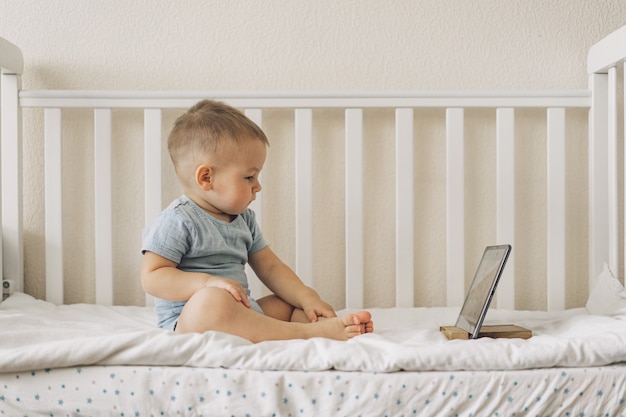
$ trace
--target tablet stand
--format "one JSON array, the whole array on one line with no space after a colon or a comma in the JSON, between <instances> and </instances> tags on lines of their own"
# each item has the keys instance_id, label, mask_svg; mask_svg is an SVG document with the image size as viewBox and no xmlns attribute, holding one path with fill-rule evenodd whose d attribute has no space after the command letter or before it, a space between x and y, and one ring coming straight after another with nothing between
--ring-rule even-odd
<instances>
[{"instance_id":1,"label":"tablet stand","mask_svg":"<svg viewBox=\"0 0 626 417\"><path fill-rule=\"evenodd\" d=\"M522 327L514 325L490 325L486 326L482 326L478 336L480 338L484 337L497 338L514 338L529 339L532 335L532 331ZM449 340L458 339L466 340L470 338L470 333L455 326L441 326L440 330Z\"/></svg>"}]
</instances>

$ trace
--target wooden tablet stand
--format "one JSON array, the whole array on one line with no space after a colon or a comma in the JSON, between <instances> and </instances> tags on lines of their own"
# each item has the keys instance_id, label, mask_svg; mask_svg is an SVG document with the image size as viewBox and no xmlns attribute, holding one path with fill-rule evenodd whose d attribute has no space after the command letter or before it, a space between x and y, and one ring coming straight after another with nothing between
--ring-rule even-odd
<instances>
[{"instance_id":1,"label":"wooden tablet stand","mask_svg":"<svg viewBox=\"0 0 626 417\"><path fill-rule=\"evenodd\" d=\"M498 338L514 338L529 339L532 335L532 331L522 327L514 325L490 325L486 326L482 326L478 336L479 338L483 337ZM464 330L454 326L441 326L440 331L450 340L457 339L466 340L470 339L470 334Z\"/></svg>"}]
</instances>

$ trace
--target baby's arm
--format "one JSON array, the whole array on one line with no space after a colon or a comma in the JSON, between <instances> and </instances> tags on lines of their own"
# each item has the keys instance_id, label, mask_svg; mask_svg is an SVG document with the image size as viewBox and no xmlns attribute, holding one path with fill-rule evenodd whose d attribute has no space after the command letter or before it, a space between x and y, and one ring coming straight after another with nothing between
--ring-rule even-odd
<instances>
[{"instance_id":1,"label":"baby's arm","mask_svg":"<svg viewBox=\"0 0 626 417\"><path fill-rule=\"evenodd\" d=\"M202 273L186 272L178 269L176 263L152 252L146 251L142 259L141 280L144 291L153 296L172 301L187 301L196 292L202 288L208 286L213 286L225 289L228 292L238 301L250 308L250 304L245 290L238 281Z\"/></svg>"},{"instance_id":2,"label":"baby's arm","mask_svg":"<svg viewBox=\"0 0 626 417\"><path fill-rule=\"evenodd\" d=\"M286 302L295 307L304 311L307 318L312 322L317 321L318 317L336 317L336 313L332 307L321 299L317 293L311 288L305 285L289 267L281 261L275 253L268 246L249 256L249 263L261 281L275 294Z\"/></svg>"}]
</instances>

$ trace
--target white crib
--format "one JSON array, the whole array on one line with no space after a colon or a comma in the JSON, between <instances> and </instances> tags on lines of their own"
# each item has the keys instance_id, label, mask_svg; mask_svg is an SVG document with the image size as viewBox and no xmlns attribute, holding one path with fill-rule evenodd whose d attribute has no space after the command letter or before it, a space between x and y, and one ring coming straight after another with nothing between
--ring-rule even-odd
<instances>
[{"instance_id":1,"label":"white crib","mask_svg":"<svg viewBox=\"0 0 626 417\"><path fill-rule=\"evenodd\" d=\"M113 328L144 332L113 353L95 359L65 358L49 364L31 348L33 368L23 364L26 359L0 362L0 374L9 394L0 394L0 409L21 410L12 394L24 388L14 382L16 374L25 378L31 368L45 386L54 378L72 380L84 376L100 388L107 376L139 374L147 381L175 379L191 387L217 390L211 408L208 394L187 398L196 414L259 412L331 412L341 405L343 413L369 412L448 414L480 410L541 413L605 411L613 416L624 412L626 377L620 319L605 315L600 324L585 311L583 333L593 329L616 328L615 333L588 336L606 348L615 341L615 349L605 351L573 337L569 343L592 353L590 358L545 359L515 362L516 355L540 347L552 335L555 346L572 335L563 331L583 312L584 302L568 302L568 288L593 287L605 264L617 275L624 267L624 157L617 152L624 146L624 61L626 57L626 26L597 43L589 52L589 89L533 91L368 91L361 92L93 91L21 90L23 64L20 49L0 38L2 155L2 253L3 277L17 293L2 304L7 314L35 313L34 322L52 313L110 317L125 312L141 317L127 325L112 320ZM282 347L271 344L252 346L224 335L205 335L210 347L237 352L233 360L190 354L184 358L133 357L133 343L146 349L154 338L156 347L173 348L156 329L145 330L150 307L116 307L116 242L136 237L115 235L128 228L116 224L114 120L120 111L143 112L143 190L136 189L137 202L143 201L143 222L151 221L163 207L167 159L162 150L169 118L203 98L215 98L242 109L251 119L268 131L291 138L292 153L270 147L292 171L294 187L280 194L285 168L263 178L265 190L253 205L266 234L279 238L274 208L280 203L294 208L295 234L286 241L294 243L294 269L306 283L314 286L326 251L319 251L319 234L338 227L318 223L325 194L316 183L318 174L334 163L343 166L342 201L333 205L343 208L340 243L327 251L340 252L342 279L323 283L329 288L343 288L345 302L337 308L369 308L380 318L382 345L350 345L344 348L329 341L315 346L294 341ZM481 236L490 243L512 243L514 250L498 289L494 321L518 318L539 335L526 344L519 341L476 342L471 348L476 362L458 362L453 358L472 355L464 345L438 340L438 325L452 319L463 301L468 277L484 240L476 243L472 212L493 202L484 217L493 222L494 235ZM93 159L80 167L93 165L93 240L95 303L81 304L75 312L67 301L67 257L77 256L67 248L63 225L67 221L63 150L65 120L75 124L87 112L93 115ZM37 120L39 109L43 109L41 137L45 144L45 165L36 176L44 183L45 309L23 293L26 281L40 278L25 276L22 131L27 128L21 120ZM536 242L525 233L526 206L519 191L519 146L527 132L545 131L545 173L522 184L531 188L538 178L546 180L537 186L545 198L544 218L534 221L545 225L545 251L541 252L546 312L514 312L527 277L522 273L535 253ZM365 267L378 252L369 248L373 215L367 213L372 198L367 153L383 147L371 147L371 127L383 120L388 124L380 128L386 149L393 149L392 177L376 187L392 184L394 226L385 229L393 241L380 256L393 257L394 306L378 306L367 295L388 284L385 277L375 284ZM443 249L444 255L433 261L442 265L445 297L421 310L423 276L418 254L429 242ZM475 161L468 138L483 135L484 129L474 130L474 118L493 114L494 158ZM429 156L416 148L424 128L444 131L444 160L421 165ZM493 195L482 204L466 175L484 160L496 180ZM325 134L342 136L344 157L319 158L326 153L316 144ZM588 171L571 176L580 160L565 149L573 142L586 149ZM155 402L141 408L138 395L115 403L125 410L163 410L165 405ZM275 386L269 405L248 395L254 385ZM426 227L432 218L419 205L445 209L445 225ZM443 185L445 199L432 203L421 200L418 192ZM508 359L493 358L499 366L475 358L489 358L497 347ZM342 355L344 349L355 349L364 355L353 362ZM588 112L588 135L579 133L580 115ZM339 380L365 387L363 392L339 388ZM430 335L413 345L405 340L411 332ZM287 365L278 359L291 349L299 356ZM302 389L296 401L287 402L293 382ZM251 276L252 295L263 294L262 285ZM226 391L244 394L237 399L218 396ZM304 388L319 385L312 400ZM499 402L480 395L497 391ZM366 391L370 400L366 405L357 401ZM318 358L328 354L331 359L320 366ZM542 394L553 388L559 399ZM278 362L253 359L263 356L274 357ZM448 407L445 400L466 398ZM574 183L582 179L589 182L584 188ZM65 111L80 111L64 120ZM424 175L426 167L441 170ZM53 368L48 376L40 368ZM405 387L415 387L410 396ZM514 389L528 387L522 394ZM384 396L389 402L374 401Z\"/></svg>"}]
</instances>

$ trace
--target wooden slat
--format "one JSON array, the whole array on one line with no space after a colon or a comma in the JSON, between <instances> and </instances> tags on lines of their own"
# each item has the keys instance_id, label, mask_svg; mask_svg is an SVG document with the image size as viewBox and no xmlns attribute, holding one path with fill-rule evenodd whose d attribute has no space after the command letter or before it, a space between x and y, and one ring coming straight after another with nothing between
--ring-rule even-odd
<instances>
[{"instance_id":1,"label":"wooden slat","mask_svg":"<svg viewBox=\"0 0 626 417\"><path fill-rule=\"evenodd\" d=\"M62 154L61 131L61 110L57 108L49 108L44 110L45 146L44 156L45 160L44 174L45 180L45 236L46 280L46 300L58 304L63 304L63 252L62 229Z\"/></svg>"},{"instance_id":2,"label":"wooden slat","mask_svg":"<svg viewBox=\"0 0 626 417\"><path fill-rule=\"evenodd\" d=\"M158 215L162 209L163 204L162 201L162 109L145 109L144 112L144 211L144 222L146 226L152 222ZM152 296L146 293L146 305L153 305L154 301Z\"/></svg>"},{"instance_id":3,"label":"wooden slat","mask_svg":"<svg viewBox=\"0 0 626 417\"><path fill-rule=\"evenodd\" d=\"M590 289L596 276L600 274L604 263L608 261L609 255L608 196L608 172L607 168L608 154L607 106L608 98L607 88L608 84L608 78L606 74L591 74L589 82L593 93L591 110L589 114L589 206L589 271Z\"/></svg>"},{"instance_id":4,"label":"wooden slat","mask_svg":"<svg viewBox=\"0 0 626 417\"><path fill-rule=\"evenodd\" d=\"M113 305L113 256L112 231L113 227L112 220L112 183L111 126L112 118L110 109L94 109L94 181L95 229L95 266L96 288L96 303L102 305Z\"/></svg>"},{"instance_id":5,"label":"wooden slat","mask_svg":"<svg viewBox=\"0 0 626 417\"><path fill-rule=\"evenodd\" d=\"M1 90L0 106L1 112L0 126L1 148L1 166L2 211L1 218L2 230L0 234L2 241L2 250L0 250L0 269L3 273L2 278L14 281L16 291L23 291L24 287L23 212L23 199L22 142L20 125L21 113L18 104L18 93L20 86L19 76L12 74L0 74Z\"/></svg>"},{"instance_id":6,"label":"wooden slat","mask_svg":"<svg viewBox=\"0 0 626 417\"><path fill-rule=\"evenodd\" d=\"M622 115L622 123L624 134L622 143L624 144L624 161L626 161L626 59L622 64L622 86L624 90L622 93L622 108L624 112ZM624 239L626 239L626 204L624 204L623 212L624 226L623 224ZM624 169L623 178L623 183L622 196L626 196L626 169ZM624 251L622 261L626 263L626 245L624 245Z\"/></svg>"},{"instance_id":7,"label":"wooden slat","mask_svg":"<svg viewBox=\"0 0 626 417\"><path fill-rule=\"evenodd\" d=\"M248 277L248 282L250 293L253 298L257 299L263 296L263 285L247 262L246 267L246 273ZM255 213L257 222L262 228L263 220L263 211L262 209L263 193L257 193L255 201L253 201L250 207ZM262 128L262 109L245 109L245 115L259 126ZM258 178L262 185L262 172Z\"/></svg>"},{"instance_id":8,"label":"wooden slat","mask_svg":"<svg viewBox=\"0 0 626 417\"><path fill-rule=\"evenodd\" d=\"M261 226L263 222L263 193L261 192L257 193L255 201L251 202L250 208L254 210L257 222ZM261 128L262 128L263 113L261 109L245 109L244 114L251 120ZM263 171L259 176L259 180L262 184L263 175Z\"/></svg>"},{"instance_id":9,"label":"wooden slat","mask_svg":"<svg viewBox=\"0 0 626 417\"><path fill-rule=\"evenodd\" d=\"M446 232L446 266L447 306L461 306L465 298L464 282L465 274L464 215L465 211L464 196L464 110L460 108L451 108L446 110L446 221L447 225Z\"/></svg>"},{"instance_id":10,"label":"wooden slat","mask_svg":"<svg viewBox=\"0 0 626 417\"><path fill-rule=\"evenodd\" d=\"M497 307L501 309L515 309L515 157L514 108L498 108L496 112L497 170L496 174L497 180L497 218L496 222L497 229L496 244L511 244L513 248L498 285L497 300Z\"/></svg>"},{"instance_id":11,"label":"wooden slat","mask_svg":"<svg viewBox=\"0 0 626 417\"><path fill-rule=\"evenodd\" d=\"M618 223L618 204L619 199L618 192L618 142L617 115L618 111L617 106L617 67L612 67L608 69L607 92L607 141L608 159L607 163L608 169L608 237L609 253L607 261L610 269L616 276L619 271L619 237L620 233Z\"/></svg>"},{"instance_id":12,"label":"wooden slat","mask_svg":"<svg viewBox=\"0 0 626 417\"><path fill-rule=\"evenodd\" d=\"M412 108L396 109L395 123L396 127L396 165L395 169L396 181L396 307L414 307L414 299L414 203L413 131L414 117Z\"/></svg>"},{"instance_id":13,"label":"wooden slat","mask_svg":"<svg viewBox=\"0 0 626 417\"><path fill-rule=\"evenodd\" d=\"M295 195L296 201L295 205L296 215L296 272L303 282L309 286L313 285L313 229L312 184L312 109L295 109L295 172L296 188Z\"/></svg>"},{"instance_id":14,"label":"wooden slat","mask_svg":"<svg viewBox=\"0 0 626 417\"><path fill-rule=\"evenodd\" d=\"M547 308L552 311L565 309L565 258L566 254L565 249L566 242L565 225L566 206L565 179L565 108L552 108L547 110L547 252Z\"/></svg>"},{"instance_id":15,"label":"wooden slat","mask_svg":"<svg viewBox=\"0 0 626 417\"><path fill-rule=\"evenodd\" d=\"M144 175L145 179L144 196L144 220L146 225L150 224L158 215L162 209L162 130L161 126L162 122L162 111L159 109L146 109L144 112Z\"/></svg>"},{"instance_id":16,"label":"wooden slat","mask_svg":"<svg viewBox=\"0 0 626 417\"><path fill-rule=\"evenodd\" d=\"M345 217L346 237L346 308L364 308L364 235L363 231L364 221L363 196L363 113L362 109L345 109L345 188L346 196L345 207L346 213Z\"/></svg>"}]
</instances>

